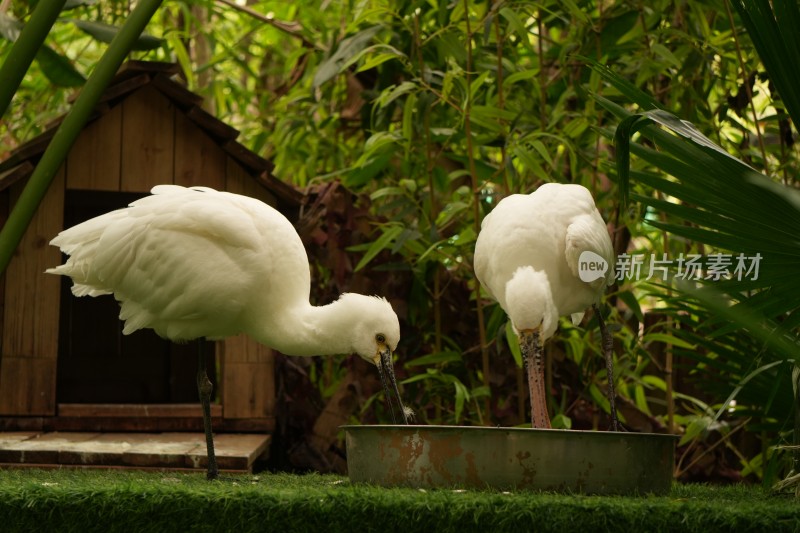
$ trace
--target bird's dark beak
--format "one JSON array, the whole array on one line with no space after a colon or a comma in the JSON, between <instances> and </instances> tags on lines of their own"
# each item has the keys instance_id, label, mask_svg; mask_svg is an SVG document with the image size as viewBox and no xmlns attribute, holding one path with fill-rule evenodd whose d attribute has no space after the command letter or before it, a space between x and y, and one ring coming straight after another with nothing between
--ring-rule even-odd
<instances>
[{"instance_id":1,"label":"bird's dark beak","mask_svg":"<svg viewBox=\"0 0 800 533\"><path fill-rule=\"evenodd\" d=\"M374 361L378 369L387 402L392 415L393 422L397 425L397 419L394 408L397 407L400 412L400 416L403 423L408 424L409 418L405 407L402 402L399 390L397 385L393 367L392 354L391 349L385 345L379 345ZM395 406L393 400L395 400L397 405ZM394 396L390 393L394 391Z\"/></svg>"}]
</instances>

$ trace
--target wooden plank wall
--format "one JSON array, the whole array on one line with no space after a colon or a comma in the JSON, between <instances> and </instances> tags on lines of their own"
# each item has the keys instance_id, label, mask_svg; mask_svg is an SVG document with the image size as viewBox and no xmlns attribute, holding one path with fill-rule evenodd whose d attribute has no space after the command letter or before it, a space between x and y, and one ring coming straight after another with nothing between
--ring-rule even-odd
<instances>
[{"instance_id":1,"label":"wooden plank wall","mask_svg":"<svg viewBox=\"0 0 800 533\"><path fill-rule=\"evenodd\" d=\"M128 97L119 105L86 127L77 140L8 268L0 370L0 415L27 415L52 416L56 414L56 366L58 350L59 277L43 274L44 269L60 263L60 252L47 244L63 227L64 189L147 192L156 184L202 185L255 197L275 206L277 201L244 168L152 86L145 86ZM221 395L224 418L260 429L274 427L275 394L274 377L274 357L272 351L243 335L217 343L218 362L221 367ZM19 182L11 192L12 206L23 184Z\"/></svg>"},{"instance_id":2,"label":"wooden plank wall","mask_svg":"<svg viewBox=\"0 0 800 533\"><path fill-rule=\"evenodd\" d=\"M266 418L273 430L275 411L275 395L274 354L272 350L257 343L248 337L241 335L220 341L218 352L223 354L222 360L222 401L224 408L223 414L225 419L243 419ZM257 184L237 162L228 157L226 168L226 191L243 194L257 198L271 205L275 205L275 199L264 188Z\"/></svg>"},{"instance_id":3,"label":"wooden plank wall","mask_svg":"<svg viewBox=\"0 0 800 533\"><path fill-rule=\"evenodd\" d=\"M25 415L55 415L55 390L59 318L60 282L59 277L43 273L46 268L59 264L60 252L48 242L60 231L63 223L65 172L62 166L27 229L6 271L5 308L3 327L2 359L0 363L0 414ZM11 206L15 204L24 185L20 181L11 188Z\"/></svg>"},{"instance_id":4,"label":"wooden plank wall","mask_svg":"<svg viewBox=\"0 0 800 533\"><path fill-rule=\"evenodd\" d=\"M151 86L145 86L124 100L122 104L121 186L121 191L134 192L147 192L155 185L172 183L174 175L175 106L156 89Z\"/></svg>"},{"instance_id":5,"label":"wooden plank wall","mask_svg":"<svg viewBox=\"0 0 800 533\"><path fill-rule=\"evenodd\" d=\"M207 135L182 113L176 113L176 123L174 171L174 184L186 186L202 185L219 190L225 189L226 155L220 147Z\"/></svg>"},{"instance_id":6,"label":"wooden plank wall","mask_svg":"<svg viewBox=\"0 0 800 533\"><path fill-rule=\"evenodd\" d=\"M120 155L122 144L122 106L116 106L98 120L87 125L76 140L68 155L66 163L66 185L68 189L109 191L120 191Z\"/></svg>"}]
</instances>

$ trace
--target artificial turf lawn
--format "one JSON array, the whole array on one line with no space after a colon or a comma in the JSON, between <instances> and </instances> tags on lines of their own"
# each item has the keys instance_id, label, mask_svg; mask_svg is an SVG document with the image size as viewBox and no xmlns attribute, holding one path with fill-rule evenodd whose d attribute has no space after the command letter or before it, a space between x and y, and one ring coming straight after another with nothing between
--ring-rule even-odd
<instances>
[{"instance_id":1,"label":"artificial turf lawn","mask_svg":"<svg viewBox=\"0 0 800 533\"><path fill-rule=\"evenodd\" d=\"M756 531L761 532L800 531L800 499L772 495L758 487L722 487L676 484L667 496L591 496L528 492L391 489L351 484L346 477L319 475L262 474L257 476L235 476L228 481L207 482L203 475L147 472L60 470L48 471L24 470L0 470L0 531L110 532L167 531L232 531L321 532L352 531L499 532L549 531L590 533L604 531L700 531Z\"/></svg>"}]
</instances>

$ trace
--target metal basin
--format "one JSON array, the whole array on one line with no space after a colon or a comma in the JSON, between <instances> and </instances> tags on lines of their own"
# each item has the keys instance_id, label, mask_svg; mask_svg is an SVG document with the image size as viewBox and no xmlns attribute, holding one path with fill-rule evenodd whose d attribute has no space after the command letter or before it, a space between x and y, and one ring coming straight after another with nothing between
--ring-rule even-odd
<instances>
[{"instance_id":1,"label":"metal basin","mask_svg":"<svg viewBox=\"0 0 800 533\"><path fill-rule=\"evenodd\" d=\"M425 488L459 487L509 489L527 489L594 494L663 494L669 490L672 480L676 435L613 432L449 426L372 425L368 426L345 426L349 480L385 486L403 486Z\"/></svg>"}]
</instances>

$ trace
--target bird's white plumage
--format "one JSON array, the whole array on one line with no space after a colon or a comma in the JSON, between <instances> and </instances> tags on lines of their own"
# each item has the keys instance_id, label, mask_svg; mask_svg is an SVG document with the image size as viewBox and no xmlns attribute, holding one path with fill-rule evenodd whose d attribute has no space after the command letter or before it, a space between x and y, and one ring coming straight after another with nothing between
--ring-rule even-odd
<instances>
[{"instance_id":1,"label":"bird's white plumage","mask_svg":"<svg viewBox=\"0 0 800 533\"><path fill-rule=\"evenodd\" d=\"M129 207L102 215L63 231L51 243L70 256L65 264L47 271L72 277L75 296L113 294L121 305L120 318L125 321L124 334L148 327L170 340L187 340L202 337L217 339L243 332L288 355L316 355L356 353L373 362L376 351L376 334L383 334L390 349L395 350L400 336L398 318L385 298L346 293L329 305L316 307L309 304L310 272L306 252L290 221L271 207L252 198L206 188L163 185L153 188L151 195L132 203Z\"/></svg>"},{"instance_id":2,"label":"bird's white plumage","mask_svg":"<svg viewBox=\"0 0 800 533\"><path fill-rule=\"evenodd\" d=\"M613 247L605 224L597 209L590 192L579 184L543 184L533 193L526 195L515 194L502 199L490 214L485 217L476 243L474 265L476 276L490 295L497 300L509 316L514 327L519 330L542 326L543 341L554 333L559 316L572 315L574 319L580 318L587 308L598 301L606 286L612 282L614 275ZM590 283L583 282L579 276L578 259L583 251L592 251L609 263L605 276Z\"/></svg>"}]
</instances>

